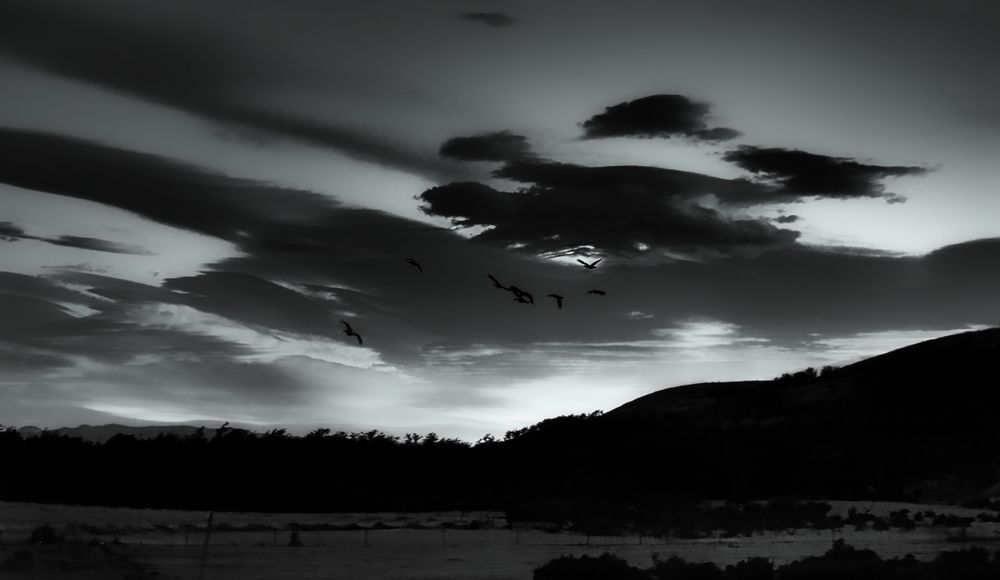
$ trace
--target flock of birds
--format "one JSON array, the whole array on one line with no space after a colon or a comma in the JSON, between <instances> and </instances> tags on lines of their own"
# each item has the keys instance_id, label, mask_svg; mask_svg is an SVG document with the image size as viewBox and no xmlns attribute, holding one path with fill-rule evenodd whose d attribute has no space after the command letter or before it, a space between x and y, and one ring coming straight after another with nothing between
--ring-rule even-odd
<instances>
[{"instance_id":1,"label":"flock of birds","mask_svg":"<svg viewBox=\"0 0 1000 580\"><path fill-rule=\"evenodd\" d=\"M514 301L524 304L535 305L533 294L514 285L506 286L500 283L498 279L491 274L486 275L492 281L494 288L510 292L514 295ZM363 343L363 338L348 322L341 320L344 327L343 331L345 335L356 338L360 347ZM576 259L586 270L594 270L604 258L600 258L592 262ZM551 292L547 297L554 299L558 309L562 309L565 297ZM409 257L403 260L408 264L414 267L422 274L424 273L421 265L416 259ZM586 294L605 296L606 292L599 289L591 289Z\"/></svg>"}]
</instances>

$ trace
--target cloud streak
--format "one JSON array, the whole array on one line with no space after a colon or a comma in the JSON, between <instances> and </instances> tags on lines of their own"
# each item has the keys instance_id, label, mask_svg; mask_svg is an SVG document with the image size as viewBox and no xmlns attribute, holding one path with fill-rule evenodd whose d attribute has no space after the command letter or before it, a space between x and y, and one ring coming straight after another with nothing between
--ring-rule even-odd
<instances>
[{"instance_id":1,"label":"cloud streak","mask_svg":"<svg viewBox=\"0 0 1000 580\"><path fill-rule=\"evenodd\" d=\"M137 246L89 237L81 236L65 235L54 237L37 236L28 234L21 228L10 222L0 222L0 241L36 240L60 246L111 253L138 255L154 255L150 252Z\"/></svg>"},{"instance_id":2,"label":"cloud streak","mask_svg":"<svg viewBox=\"0 0 1000 580\"><path fill-rule=\"evenodd\" d=\"M182 26L168 18L157 19L129 11L114 13L98 5L69 7L55 2L14 0L0 5L0 54L53 73L100 86L144 100L179 109L218 123L242 129L255 143L264 138L293 140L333 150L360 160L372 162L439 180L453 179L458 169L439 159L378 135L303 113L251 102L244 96L249 92L266 96L275 92L274 88L307 84L314 71L227 35L198 26Z\"/></svg>"},{"instance_id":3,"label":"cloud streak","mask_svg":"<svg viewBox=\"0 0 1000 580\"><path fill-rule=\"evenodd\" d=\"M616 137L662 138L683 137L693 141L716 142L731 140L739 136L739 132L730 128L708 126L711 107L706 103L695 101L679 94L656 94L606 107L604 112L594 115L582 123L585 137L590 139Z\"/></svg>"},{"instance_id":4,"label":"cloud streak","mask_svg":"<svg viewBox=\"0 0 1000 580\"><path fill-rule=\"evenodd\" d=\"M865 164L853 159L816 154L794 149L768 148L745 145L724 154L723 159L751 172L758 182L774 187L777 193L791 198L800 197L820 197L840 199L880 197L892 202L902 201L901 197L885 191L882 181L887 178L925 175L928 169L915 166L886 166Z\"/></svg>"},{"instance_id":5,"label":"cloud streak","mask_svg":"<svg viewBox=\"0 0 1000 580\"><path fill-rule=\"evenodd\" d=\"M498 162L529 159L535 157L530 144L525 136L506 131L499 131L472 136L451 138L441 145L438 153L443 157L464 161L494 161Z\"/></svg>"}]
</instances>

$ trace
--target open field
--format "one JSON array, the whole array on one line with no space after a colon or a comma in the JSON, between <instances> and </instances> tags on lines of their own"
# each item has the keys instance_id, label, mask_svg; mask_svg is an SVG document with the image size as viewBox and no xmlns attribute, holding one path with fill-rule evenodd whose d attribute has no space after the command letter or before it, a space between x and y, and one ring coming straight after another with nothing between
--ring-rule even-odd
<instances>
[{"instance_id":1,"label":"open field","mask_svg":"<svg viewBox=\"0 0 1000 580\"><path fill-rule=\"evenodd\" d=\"M976 545L1000 550L1000 524L977 522L965 530L923 527L910 531L839 530L835 531L792 530L744 537L687 539L628 536L587 536L530 529L508 529L501 514L493 512L458 512L350 514L290 514L216 513L208 551L202 551L207 513L197 512L50 505L0 502L0 562L22 549L33 527L46 522L72 541L59 545L29 547L34 563L22 570L3 571L12 578L157 578L181 580L198 578L203 552L205 580L368 579L529 579L534 568L558 556L613 553L638 566L648 566L654 556L662 558L677 555L691 561L710 561L724 566L754 556L769 557L778 564L825 552L835 538L844 538L850 545L873 549L885 558L910 554L926 560L943 551ZM980 511L950 506L832 502L836 511L851 507L877 514L906 507L912 511L932 510L955 515L974 515ZM298 526L302 547L290 547L293 522ZM96 537L102 545L88 545Z\"/></svg>"}]
</instances>

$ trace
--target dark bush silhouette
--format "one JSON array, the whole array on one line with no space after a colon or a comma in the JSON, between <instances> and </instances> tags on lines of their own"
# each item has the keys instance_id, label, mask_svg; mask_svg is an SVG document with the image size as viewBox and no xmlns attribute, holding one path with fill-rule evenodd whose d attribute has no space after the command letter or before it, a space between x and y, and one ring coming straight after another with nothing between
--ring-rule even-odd
<instances>
[{"instance_id":1,"label":"dark bush silhouette","mask_svg":"<svg viewBox=\"0 0 1000 580\"><path fill-rule=\"evenodd\" d=\"M724 574L726 580L774 580L775 569L772 561L766 558L758 557L753 557L733 565L727 566Z\"/></svg>"},{"instance_id":2,"label":"dark bush silhouette","mask_svg":"<svg viewBox=\"0 0 1000 580\"><path fill-rule=\"evenodd\" d=\"M599 579L650 580L993 580L1000 577L1000 552L992 558L986 550L978 548L943 553L930 562L921 562L912 556L884 560L871 550L858 550L838 540L831 549L821 556L809 557L775 568L770 560L753 557L721 570L713 563L691 563L677 557L672 557L665 561L655 561L651 568L644 570L629 566L626 562L606 553L599 558L579 557L561 557L536 569L534 580L595 580Z\"/></svg>"},{"instance_id":3,"label":"dark bush silhouette","mask_svg":"<svg viewBox=\"0 0 1000 580\"><path fill-rule=\"evenodd\" d=\"M723 571L714 564L710 563L690 563L674 555L665 561L656 562L648 572L650 580L723 580L725 576Z\"/></svg>"},{"instance_id":4,"label":"dark bush silhouette","mask_svg":"<svg viewBox=\"0 0 1000 580\"><path fill-rule=\"evenodd\" d=\"M59 541L60 539L53 527L47 524L43 524L34 528L31 533L28 540L28 544L53 544Z\"/></svg>"},{"instance_id":5,"label":"dark bush silhouette","mask_svg":"<svg viewBox=\"0 0 1000 580\"><path fill-rule=\"evenodd\" d=\"M533 580L647 580L647 574L640 569L630 566L623 560L613 555L606 553L596 557L592 557L585 555L578 558L574 557L563 557L555 559L535 569L533 575Z\"/></svg>"}]
</instances>

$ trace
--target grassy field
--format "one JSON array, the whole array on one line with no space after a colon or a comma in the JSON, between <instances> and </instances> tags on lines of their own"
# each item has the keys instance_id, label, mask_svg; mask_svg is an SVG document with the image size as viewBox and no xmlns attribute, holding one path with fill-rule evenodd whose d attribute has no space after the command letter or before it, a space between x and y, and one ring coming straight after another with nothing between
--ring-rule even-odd
<instances>
[{"instance_id":1,"label":"grassy field","mask_svg":"<svg viewBox=\"0 0 1000 580\"><path fill-rule=\"evenodd\" d=\"M13 562L0 577L52 579L71 578L139 578L227 580L346 579L409 579L528 580L534 568L561 555L614 553L634 565L647 567L654 557L680 556L690 561L710 561L725 566L753 556L766 556L779 564L827 551L834 539L843 538L851 545L873 549L885 558L912 553L923 560L942 552L976 544L994 550L1000 548L998 523L977 523L965 530L922 526L910 531L839 530L835 531L794 530L735 538L668 539L631 536L595 537L530 529L508 529L501 513L485 512L307 514L216 513L208 550L203 549L207 513L197 512L50 505L0 502L0 560ZM915 511L931 510L957 515L974 515L980 511L955 507L831 502L836 511L852 508L877 514L905 508ZM24 546L32 530L43 522L52 526L69 541L51 545ZM294 527L299 527L300 547L288 546ZM20 561L13 555L21 549Z\"/></svg>"}]
</instances>

